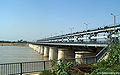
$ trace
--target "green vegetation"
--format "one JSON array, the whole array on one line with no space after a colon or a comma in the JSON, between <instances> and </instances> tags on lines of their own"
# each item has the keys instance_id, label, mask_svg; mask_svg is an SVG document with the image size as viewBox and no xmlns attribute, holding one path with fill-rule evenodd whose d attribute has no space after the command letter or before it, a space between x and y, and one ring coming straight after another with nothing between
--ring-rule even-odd
<instances>
[{"instance_id":1,"label":"green vegetation","mask_svg":"<svg viewBox=\"0 0 120 75\"><path fill-rule=\"evenodd\" d=\"M0 43L28 43L28 41L22 40L23 39L16 41L3 41L5 40L0 41Z\"/></svg>"},{"instance_id":2,"label":"green vegetation","mask_svg":"<svg viewBox=\"0 0 120 75\"><path fill-rule=\"evenodd\" d=\"M52 69L50 70L46 70L41 72L40 75L69 75L67 73L67 69L69 69L69 68L74 66L76 63L77 62L70 62L64 63L64 61L58 62L60 63L56 65L56 68L54 68L54 67L56 63L56 61L55 60L51 60L52 63L51 64Z\"/></svg>"},{"instance_id":3,"label":"green vegetation","mask_svg":"<svg viewBox=\"0 0 120 75\"><path fill-rule=\"evenodd\" d=\"M58 65L57 63L57 69L54 69L53 67L52 71L51 69L52 75L67 75L67 69L68 69L76 64L76 62L70 62L64 63L62 60L61 63L60 61ZM54 66L54 65L53 64L53 66Z\"/></svg>"},{"instance_id":4,"label":"green vegetation","mask_svg":"<svg viewBox=\"0 0 120 75\"><path fill-rule=\"evenodd\" d=\"M99 68L95 70L90 74L93 75L101 75L102 73L109 72L115 72L113 69L109 68Z\"/></svg>"},{"instance_id":5,"label":"green vegetation","mask_svg":"<svg viewBox=\"0 0 120 75\"><path fill-rule=\"evenodd\" d=\"M109 49L107 50L108 52L108 58L105 60L103 60L94 64L93 65L101 67L102 68L97 69L91 73L93 74L93 75L97 73L98 72L120 72L120 46L118 38L114 38L114 40L113 38L111 42L110 40ZM113 73L113 75L114 75L114 74Z\"/></svg>"},{"instance_id":6,"label":"green vegetation","mask_svg":"<svg viewBox=\"0 0 120 75\"><path fill-rule=\"evenodd\" d=\"M45 70L43 71L38 75L51 75L51 72L49 70Z\"/></svg>"},{"instance_id":7,"label":"green vegetation","mask_svg":"<svg viewBox=\"0 0 120 75\"><path fill-rule=\"evenodd\" d=\"M120 46L118 41L116 37L114 40L114 43L111 44L108 50L108 55L109 53L108 59L106 60L108 63L108 65L113 66L116 64L120 64Z\"/></svg>"}]
</instances>

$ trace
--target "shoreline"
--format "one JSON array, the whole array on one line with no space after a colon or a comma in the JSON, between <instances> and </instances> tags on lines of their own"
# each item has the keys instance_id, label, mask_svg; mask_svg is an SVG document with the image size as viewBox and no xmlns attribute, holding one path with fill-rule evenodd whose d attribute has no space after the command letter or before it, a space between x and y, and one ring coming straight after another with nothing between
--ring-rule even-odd
<instances>
[{"instance_id":1,"label":"shoreline","mask_svg":"<svg viewBox=\"0 0 120 75\"><path fill-rule=\"evenodd\" d=\"M28 46L27 43L0 43L0 46Z\"/></svg>"}]
</instances>

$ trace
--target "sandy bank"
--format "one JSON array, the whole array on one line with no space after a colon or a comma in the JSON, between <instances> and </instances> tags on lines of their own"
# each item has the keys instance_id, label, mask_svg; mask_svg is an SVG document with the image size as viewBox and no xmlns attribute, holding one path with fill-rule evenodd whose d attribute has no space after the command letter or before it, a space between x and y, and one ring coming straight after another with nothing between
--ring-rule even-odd
<instances>
[{"instance_id":1,"label":"sandy bank","mask_svg":"<svg viewBox=\"0 0 120 75\"><path fill-rule=\"evenodd\" d=\"M27 46L27 43L0 43L0 46Z\"/></svg>"}]
</instances>

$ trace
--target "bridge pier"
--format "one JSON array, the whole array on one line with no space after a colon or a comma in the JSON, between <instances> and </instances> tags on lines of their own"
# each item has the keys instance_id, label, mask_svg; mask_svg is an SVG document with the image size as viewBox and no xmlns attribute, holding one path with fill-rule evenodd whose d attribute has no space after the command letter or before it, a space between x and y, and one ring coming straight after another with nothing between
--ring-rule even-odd
<instances>
[{"instance_id":1,"label":"bridge pier","mask_svg":"<svg viewBox=\"0 0 120 75\"><path fill-rule=\"evenodd\" d=\"M65 48L59 48L58 51L58 61L60 59L71 58L75 58L75 54L74 50L72 50Z\"/></svg>"},{"instance_id":2,"label":"bridge pier","mask_svg":"<svg viewBox=\"0 0 120 75\"><path fill-rule=\"evenodd\" d=\"M34 50L37 51L37 45L34 45L35 49L34 47Z\"/></svg>"},{"instance_id":3,"label":"bridge pier","mask_svg":"<svg viewBox=\"0 0 120 75\"><path fill-rule=\"evenodd\" d=\"M75 62L81 63L79 64L85 63L85 62L84 58L87 53L91 53L87 51L78 51L76 52L75 53L75 58L79 58L75 60L77 61Z\"/></svg>"},{"instance_id":4,"label":"bridge pier","mask_svg":"<svg viewBox=\"0 0 120 75\"><path fill-rule=\"evenodd\" d=\"M36 45L36 52L38 52L38 45Z\"/></svg>"},{"instance_id":5,"label":"bridge pier","mask_svg":"<svg viewBox=\"0 0 120 75\"><path fill-rule=\"evenodd\" d=\"M36 45L36 50L39 54L40 46L39 45Z\"/></svg>"},{"instance_id":6,"label":"bridge pier","mask_svg":"<svg viewBox=\"0 0 120 75\"><path fill-rule=\"evenodd\" d=\"M35 45L33 45L33 50L35 50Z\"/></svg>"},{"instance_id":7,"label":"bridge pier","mask_svg":"<svg viewBox=\"0 0 120 75\"><path fill-rule=\"evenodd\" d=\"M76 53L75 51L75 58L79 58L75 60L77 61L75 62L77 62L81 64L83 62L82 57L83 55L79 53Z\"/></svg>"},{"instance_id":8,"label":"bridge pier","mask_svg":"<svg viewBox=\"0 0 120 75\"><path fill-rule=\"evenodd\" d=\"M58 51L57 47L49 47L49 60L57 60L58 56Z\"/></svg>"},{"instance_id":9,"label":"bridge pier","mask_svg":"<svg viewBox=\"0 0 120 75\"><path fill-rule=\"evenodd\" d=\"M47 56L45 57L49 56L49 47L48 46L44 46L44 56Z\"/></svg>"},{"instance_id":10,"label":"bridge pier","mask_svg":"<svg viewBox=\"0 0 120 75\"><path fill-rule=\"evenodd\" d=\"M76 62L80 63L80 64L84 63L85 64L90 64L94 62L94 58L85 58L85 56L89 56L87 57L91 56L95 56L95 53L93 53L86 51L77 51L79 52L75 52L75 58L79 58L75 60L77 61Z\"/></svg>"},{"instance_id":11,"label":"bridge pier","mask_svg":"<svg viewBox=\"0 0 120 75\"><path fill-rule=\"evenodd\" d=\"M41 48L42 47L38 46L38 51L37 49L38 53L40 53Z\"/></svg>"},{"instance_id":12,"label":"bridge pier","mask_svg":"<svg viewBox=\"0 0 120 75\"><path fill-rule=\"evenodd\" d=\"M43 55L44 53L44 46L41 46L41 53L39 54Z\"/></svg>"}]
</instances>

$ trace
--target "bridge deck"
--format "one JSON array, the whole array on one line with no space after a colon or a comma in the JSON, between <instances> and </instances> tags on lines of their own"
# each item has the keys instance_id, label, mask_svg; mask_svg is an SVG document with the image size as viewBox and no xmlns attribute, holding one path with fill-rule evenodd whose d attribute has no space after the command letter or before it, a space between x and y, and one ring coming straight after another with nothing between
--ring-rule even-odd
<instances>
[{"instance_id":1,"label":"bridge deck","mask_svg":"<svg viewBox=\"0 0 120 75\"><path fill-rule=\"evenodd\" d=\"M59 46L91 46L102 47L106 47L108 45L106 44L85 44L73 43L36 43L42 45L46 45Z\"/></svg>"}]
</instances>

